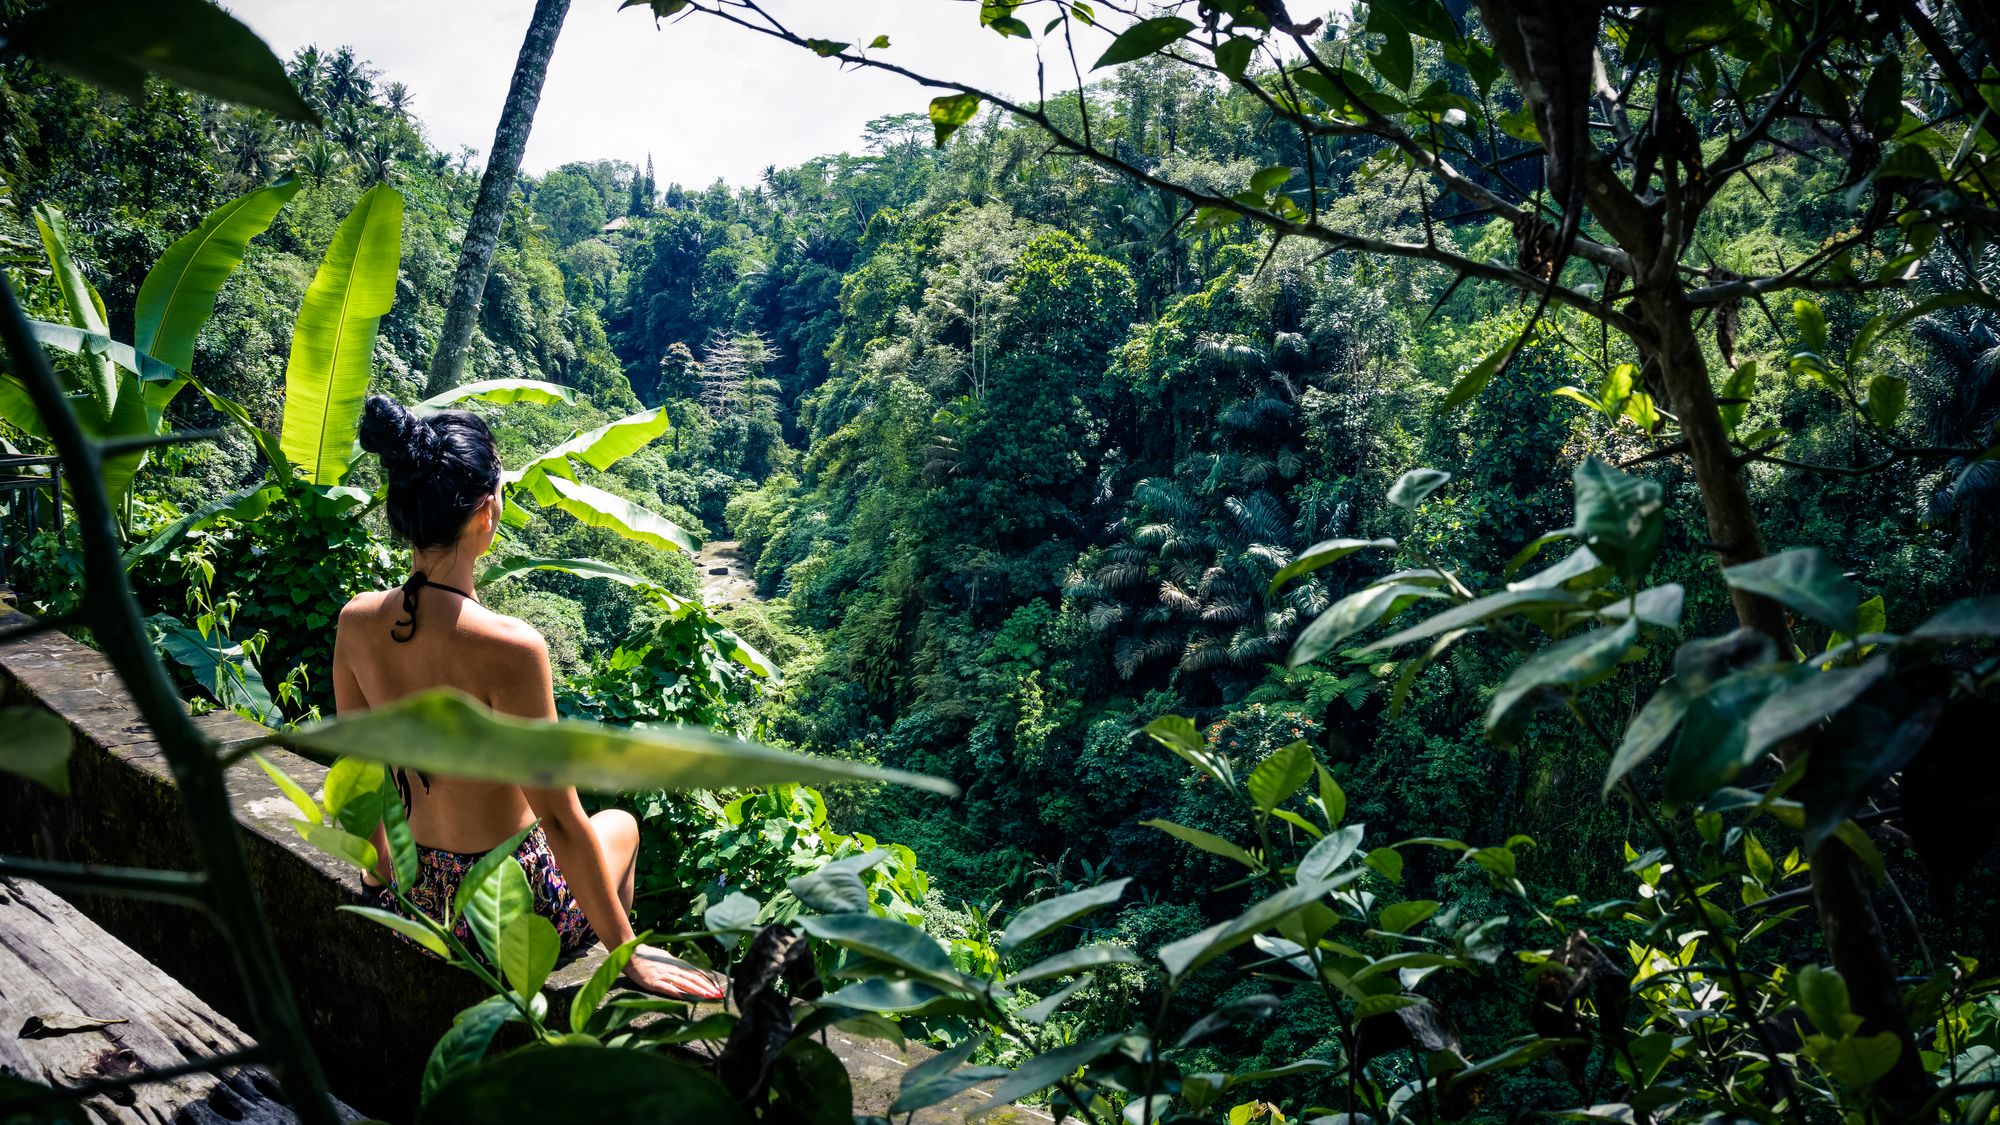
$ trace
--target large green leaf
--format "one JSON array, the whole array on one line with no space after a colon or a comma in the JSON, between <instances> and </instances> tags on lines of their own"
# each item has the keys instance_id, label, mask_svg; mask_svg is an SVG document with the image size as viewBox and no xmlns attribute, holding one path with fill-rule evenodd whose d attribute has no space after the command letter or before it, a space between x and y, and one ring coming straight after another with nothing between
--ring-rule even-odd
<instances>
[{"instance_id":1,"label":"large green leaf","mask_svg":"<svg viewBox=\"0 0 2000 1125\"><path fill-rule=\"evenodd\" d=\"M1151 819L1140 823L1144 826L1159 829L1204 851L1233 860L1254 871L1262 869L1262 865L1248 852L1239 846L1215 834L1162 819Z\"/></svg>"},{"instance_id":2,"label":"large green leaf","mask_svg":"<svg viewBox=\"0 0 2000 1125\"><path fill-rule=\"evenodd\" d=\"M284 741L324 754L352 756L430 772L538 787L574 786L610 792L650 788L729 789L792 782L815 784L846 780L893 782L954 796L958 788L943 780L831 758L785 753L695 727L662 726L630 731L574 720L540 721L501 716L455 690L441 689L407 697L390 706L285 733Z\"/></svg>"},{"instance_id":3,"label":"large green leaf","mask_svg":"<svg viewBox=\"0 0 2000 1125\"><path fill-rule=\"evenodd\" d=\"M1577 692L1605 679L1615 671L1637 640L1637 622L1629 619L1618 625L1586 632L1547 647L1514 669L1498 690L1489 707L1485 721L1488 734L1500 745L1511 745L1517 741L1529 710L1526 704L1546 690Z\"/></svg>"},{"instance_id":4,"label":"large green leaf","mask_svg":"<svg viewBox=\"0 0 2000 1125\"><path fill-rule=\"evenodd\" d=\"M46 439L48 435L33 399L23 384L11 375L0 374L0 421L4 421L31 437ZM31 327L41 322L31 322Z\"/></svg>"},{"instance_id":5,"label":"large green leaf","mask_svg":"<svg viewBox=\"0 0 2000 1125\"><path fill-rule=\"evenodd\" d=\"M1838 698L1819 704L1838 713L1812 740L1804 776L1789 794L1804 806L1803 836L1807 853L1816 850L1828 837L1855 828L1849 818L1862 811L1884 781L1907 766L1931 741L1944 711L1943 700L1935 696L1915 698L1892 678L1880 676L1865 680L1867 688L1850 698ZM1837 688L1842 697L1853 691L1854 680ZM1839 673L1829 671L1807 679L1805 685ZM1768 710L1783 699L1782 695L1765 704ZM1869 665L1885 662L1886 657L1876 657Z\"/></svg>"},{"instance_id":6,"label":"large green leaf","mask_svg":"<svg viewBox=\"0 0 2000 1125\"><path fill-rule=\"evenodd\" d=\"M941 148L952 133L971 121L977 114L981 104L979 95L971 93L957 93L933 98L929 103L928 114L934 129L934 145Z\"/></svg>"},{"instance_id":7,"label":"large green leaf","mask_svg":"<svg viewBox=\"0 0 2000 1125\"><path fill-rule=\"evenodd\" d=\"M1156 52L1178 41L1195 28L1195 23L1177 16L1160 16L1136 22L1122 32L1092 66L1093 70L1136 60Z\"/></svg>"},{"instance_id":8,"label":"large green leaf","mask_svg":"<svg viewBox=\"0 0 2000 1125\"><path fill-rule=\"evenodd\" d=\"M905 1071L901 1080L898 1096L890 1107L891 1114L910 1114L953 1097L978 1083L1010 1073L999 1067L964 1067L970 1056L984 1041L984 1036L970 1036L956 1047L931 1057Z\"/></svg>"},{"instance_id":9,"label":"large green leaf","mask_svg":"<svg viewBox=\"0 0 2000 1125\"><path fill-rule=\"evenodd\" d=\"M490 874L512 859L515 852L536 826L534 822L516 831L513 836L490 849L470 866L460 881L452 902L447 909L447 923L466 914L475 892L484 886Z\"/></svg>"},{"instance_id":10,"label":"large green leaf","mask_svg":"<svg viewBox=\"0 0 2000 1125\"><path fill-rule=\"evenodd\" d=\"M1743 752L1748 760L1776 746L1785 739L1839 713L1890 672L1888 657L1878 656L1859 666L1804 674L1788 674L1786 684L1764 701L1750 717Z\"/></svg>"},{"instance_id":11,"label":"large green leaf","mask_svg":"<svg viewBox=\"0 0 2000 1125\"><path fill-rule=\"evenodd\" d=\"M1559 587L1545 588L1526 587L1508 590L1454 606L1415 625L1362 647L1363 654L1393 648L1455 629L1485 622L1500 616L1539 610L1577 608L1584 604L1578 596Z\"/></svg>"},{"instance_id":12,"label":"large green leaf","mask_svg":"<svg viewBox=\"0 0 2000 1125\"><path fill-rule=\"evenodd\" d=\"M1415 468L1407 471L1398 478L1386 495L1391 505L1412 511L1425 499L1450 480L1452 473L1430 468Z\"/></svg>"},{"instance_id":13,"label":"large green leaf","mask_svg":"<svg viewBox=\"0 0 2000 1125\"><path fill-rule=\"evenodd\" d=\"M172 366L157 358L139 351L102 333L93 332L73 325L65 325L47 321L30 321L30 331L39 342L72 354L81 354L87 351L102 356L118 367L137 375L148 384L171 385L179 380L179 373Z\"/></svg>"},{"instance_id":14,"label":"large green leaf","mask_svg":"<svg viewBox=\"0 0 2000 1125\"><path fill-rule=\"evenodd\" d=\"M477 381L460 385L418 403L415 409L420 412L441 410L453 403L476 399L498 405L525 403L541 405L574 404L577 395L572 388L543 381L518 378L503 378Z\"/></svg>"},{"instance_id":15,"label":"large green leaf","mask_svg":"<svg viewBox=\"0 0 2000 1125\"><path fill-rule=\"evenodd\" d=\"M319 119L289 80L282 63L246 25L207 0L57 0L17 20L10 30L9 49L135 101L143 100L143 80L149 73L222 100L270 112L293 121L317 125Z\"/></svg>"},{"instance_id":16,"label":"large green leaf","mask_svg":"<svg viewBox=\"0 0 2000 1125\"><path fill-rule=\"evenodd\" d=\"M597 487L550 474L537 474L537 501L562 509L587 526L609 529L626 538L665 549L676 548L692 553L701 550L702 541L672 521L637 504Z\"/></svg>"},{"instance_id":17,"label":"large green leaf","mask_svg":"<svg viewBox=\"0 0 2000 1125\"><path fill-rule=\"evenodd\" d=\"M498 1030L516 1013L513 1004L505 995L494 995L457 1014L451 1028L437 1041L425 1065L420 1090L420 1101L428 1102L437 1089L454 1074L481 1061Z\"/></svg>"},{"instance_id":18,"label":"large green leaf","mask_svg":"<svg viewBox=\"0 0 2000 1125\"><path fill-rule=\"evenodd\" d=\"M102 310L95 292L77 276L84 293L86 313L77 314L78 324L66 325L32 320L29 331L41 342L80 356L91 380L84 398L77 401L76 418L88 434L99 439L142 437L158 433L166 407L188 382L168 365L109 337L105 332L79 325L102 323ZM138 451L109 456L103 461L102 478L109 498L116 505L123 497L147 453ZM34 407L17 381L9 377L6 382L20 393L0 393L0 415L35 436L47 436ZM57 242L50 250L67 264L67 253Z\"/></svg>"},{"instance_id":19,"label":"large green leaf","mask_svg":"<svg viewBox=\"0 0 2000 1125\"><path fill-rule=\"evenodd\" d=\"M902 922L865 913L846 913L834 915L813 915L800 918L797 923L807 934L901 969L920 979L945 988L964 988L968 985L953 965L950 956L938 941L918 927Z\"/></svg>"},{"instance_id":20,"label":"large green leaf","mask_svg":"<svg viewBox=\"0 0 2000 1125\"><path fill-rule=\"evenodd\" d=\"M1355 854L1365 834L1365 824L1355 823L1344 827L1322 838L1300 859L1295 872L1297 879L1303 883L1318 882L1328 879Z\"/></svg>"},{"instance_id":21,"label":"large green leaf","mask_svg":"<svg viewBox=\"0 0 2000 1125\"><path fill-rule=\"evenodd\" d=\"M1723 570L1728 585L1767 597L1851 636L1858 632L1859 589L1817 548L1797 548Z\"/></svg>"},{"instance_id":22,"label":"large green leaf","mask_svg":"<svg viewBox=\"0 0 2000 1125\"><path fill-rule=\"evenodd\" d=\"M1296 668L1318 659L1357 633L1400 614L1419 601L1445 598L1443 594L1424 585L1386 582L1369 586L1345 597L1315 618L1300 634L1287 658L1288 666Z\"/></svg>"},{"instance_id":23,"label":"large green leaf","mask_svg":"<svg viewBox=\"0 0 2000 1125\"><path fill-rule=\"evenodd\" d=\"M370 377L377 325L393 304L400 251L403 199L395 190L381 183L364 194L337 230L312 282L308 286L295 324L287 367L281 440L285 454L313 484L339 484L349 464Z\"/></svg>"},{"instance_id":24,"label":"large green leaf","mask_svg":"<svg viewBox=\"0 0 2000 1125\"><path fill-rule=\"evenodd\" d=\"M1632 591L1639 589L1661 545L1664 525L1663 491L1659 482L1632 476L1593 456L1578 466L1573 475L1576 511L1575 530L1597 557L1614 568Z\"/></svg>"},{"instance_id":25,"label":"large green leaf","mask_svg":"<svg viewBox=\"0 0 2000 1125\"><path fill-rule=\"evenodd\" d=\"M2000 595L1987 595L1953 602L1924 622L1909 634L1908 640L1944 644L1958 644L2000 636Z\"/></svg>"},{"instance_id":26,"label":"large green leaf","mask_svg":"<svg viewBox=\"0 0 2000 1125\"><path fill-rule=\"evenodd\" d=\"M532 911L531 904L530 911L512 918L500 933L498 963L508 984L523 996L533 996L539 991L556 964L561 951L561 939L550 920Z\"/></svg>"},{"instance_id":27,"label":"large green leaf","mask_svg":"<svg viewBox=\"0 0 2000 1125\"><path fill-rule=\"evenodd\" d=\"M644 589L658 589L653 580L597 559L583 558L544 558L517 555L502 558L491 564L479 574L477 581L483 586L520 576L536 570L545 570L573 575L578 577L606 579L629 587ZM684 601L669 594L675 603Z\"/></svg>"},{"instance_id":28,"label":"large green leaf","mask_svg":"<svg viewBox=\"0 0 2000 1125\"><path fill-rule=\"evenodd\" d=\"M1244 783L1258 810L1267 814L1293 795L1312 777L1316 763L1309 744L1300 739L1274 751L1255 767Z\"/></svg>"},{"instance_id":29,"label":"large green leaf","mask_svg":"<svg viewBox=\"0 0 2000 1125\"><path fill-rule=\"evenodd\" d=\"M638 947L652 935L648 930L611 950L572 999L569 1014L571 1031L584 1031L612 986L619 980Z\"/></svg>"},{"instance_id":30,"label":"large green leaf","mask_svg":"<svg viewBox=\"0 0 2000 1125\"><path fill-rule=\"evenodd\" d=\"M407 937L440 957L449 958L449 949L436 932L422 923L393 912L378 908L351 904L342 904L337 908L369 919Z\"/></svg>"},{"instance_id":31,"label":"large green leaf","mask_svg":"<svg viewBox=\"0 0 2000 1125\"><path fill-rule=\"evenodd\" d=\"M1116 902L1130 882L1130 878L1121 878L1097 886L1047 899L1023 908L1009 920L997 946L998 951L1003 957L1076 919Z\"/></svg>"},{"instance_id":32,"label":"large green leaf","mask_svg":"<svg viewBox=\"0 0 2000 1125\"><path fill-rule=\"evenodd\" d=\"M1314 571L1364 549L1395 549L1398 541L1389 537L1367 540L1348 538L1335 538L1315 543L1291 563L1282 568L1270 581L1267 592L1274 592L1292 578Z\"/></svg>"},{"instance_id":33,"label":"large green leaf","mask_svg":"<svg viewBox=\"0 0 2000 1125\"><path fill-rule=\"evenodd\" d=\"M870 902L868 889L859 876L888 859L890 854L886 849L873 849L863 853L834 860L807 874L788 880L787 887L808 909L824 914L865 912ZM760 908L751 900L752 921Z\"/></svg>"},{"instance_id":34,"label":"large green leaf","mask_svg":"<svg viewBox=\"0 0 2000 1125\"><path fill-rule=\"evenodd\" d=\"M1677 804L1697 801L1732 781L1757 759L1745 751L1749 738L1749 720L1759 707L1787 682L1784 668L1767 667L1726 676L1691 700L1663 778L1666 799Z\"/></svg>"},{"instance_id":35,"label":"large green leaf","mask_svg":"<svg viewBox=\"0 0 2000 1125\"><path fill-rule=\"evenodd\" d=\"M460 1125L489 1122L532 1122L536 1125L603 1125L607 1122L698 1122L702 1125L747 1125L749 1118L710 1071L651 1051L605 1049L597 1045L566 1045L524 1048L455 1073L436 1089L415 1120L418 1125Z\"/></svg>"},{"instance_id":36,"label":"large green leaf","mask_svg":"<svg viewBox=\"0 0 2000 1125\"><path fill-rule=\"evenodd\" d=\"M1091 1062L1118 1044L1124 1035L1114 1033L1060 1047L1027 1059L994 1088L989 1105L998 1107L1038 1092L1068 1077L1080 1067Z\"/></svg>"},{"instance_id":37,"label":"large green leaf","mask_svg":"<svg viewBox=\"0 0 2000 1125\"><path fill-rule=\"evenodd\" d=\"M532 484L532 478L539 472L574 480L576 475L569 462L572 457L601 471L639 450L671 429L671 422L663 406L619 419L570 439L536 456L510 479ZM536 492L538 502L547 503L542 494Z\"/></svg>"},{"instance_id":38,"label":"large green leaf","mask_svg":"<svg viewBox=\"0 0 2000 1125\"><path fill-rule=\"evenodd\" d=\"M1360 876L1359 868L1326 879L1306 882L1285 889L1253 905L1237 917L1161 947L1156 954L1171 976L1181 977L1277 925L1283 920L1317 902L1333 890Z\"/></svg>"},{"instance_id":39,"label":"large green leaf","mask_svg":"<svg viewBox=\"0 0 2000 1125\"><path fill-rule=\"evenodd\" d=\"M258 670L241 644L220 635L203 636L199 630L168 614L158 614L145 619L156 638L156 648L188 670L188 674L226 708L249 708L261 720L275 714L276 706Z\"/></svg>"},{"instance_id":40,"label":"large green leaf","mask_svg":"<svg viewBox=\"0 0 2000 1125\"><path fill-rule=\"evenodd\" d=\"M135 309L134 348L180 370L191 370L197 334L211 315L221 286L242 263L249 240L265 230L298 189L299 183L289 174L274 183L234 199L211 213L197 228L170 245L147 274L138 293Z\"/></svg>"},{"instance_id":41,"label":"large green leaf","mask_svg":"<svg viewBox=\"0 0 2000 1125\"><path fill-rule=\"evenodd\" d=\"M1678 727L1689 706L1688 696L1677 683L1670 682L1661 686L1630 721L1608 768L1602 789L1607 794L1626 775L1653 754Z\"/></svg>"},{"instance_id":42,"label":"large green leaf","mask_svg":"<svg viewBox=\"0 0 2000 1125\"><path fill-rule=\"evenodd\" d=\"M524 869L518 860L510 855L497 864L481 872L478 881L463 889L470 892L459 896L464 903L462 915L478 945L490 964L505 966L504 935L519 919L533 915L534 900Z\"/></svg>"},{"instance_id":43,"label":"large green leaf","mask_svg":"<svg viewBox=\"0 0 2000 1125\"><path fill-rule=\"evenodd\" d=\"M44 203L33 210L33 218L40 235L55 282L72 326L94 336L109 338L108 318L102 299L74 262L67 247L67 234L61 211ZM83 353L90 381L87 387L91 407L100 428L111 418L120 388L112 365L102 350L86 348Z\"/></svg>"},{"instance_id":44,"label":"large green leaf","mask_svg":"<svg viewBox=\"0 0 2000 1125\"><path fill-rule=\"evenodd\" d=\"M195 386L215 410L237 424L252 441L271 466L273 475L279 482L287 482L293 478L295 471L279 439L258 425L245 408L231 399L219 394L196 382Z\"/></svg>"},{"instance_id":45,"label":"large green leaf","mask_svg":"<svg viewBox=\"0 0 2000 1125\"><path fill-rule=\"evenodd\" d=\"M1111 944L1095 944L1067 951L1048 958L1007 977L1005 983L1010 987L1037 980L1074 974L1084 970L1114 964L1142 964L1143 960L1136 951L1126 946Z\"/></svg>"},{"instance_id":46,"label":"large green leaf","mask_svg":"<svg viewBox=\"0 0 2000 1125\"><path fill-rule=\"evenodd\" d=\"M276 487L261 481L240 490L220 496L192 510L145 542L128 547L123 556L123 562L128 568L141 560L158 554L175 546L189 533L202 528L225 516L241 520L261 515L281 494Z\"/></svg>"},{"instance_id":47,"label":"large green leaf","mask_svg":"<svg viewBox=\"0 0 2000 1125\"><path fill-rule=\"evenodd\" d=\"M67 725L53 714L39 708L22 706L0 709L0 769L35 781L61 795L67 796L69 791L67 761L71 744L70 731Z\"/></svg>"}]
</instances>

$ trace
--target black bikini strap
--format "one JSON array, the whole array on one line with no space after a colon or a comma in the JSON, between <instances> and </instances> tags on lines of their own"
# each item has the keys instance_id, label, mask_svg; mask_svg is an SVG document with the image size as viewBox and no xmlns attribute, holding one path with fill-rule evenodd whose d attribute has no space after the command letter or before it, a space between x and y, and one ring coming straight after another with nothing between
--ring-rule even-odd
<instances>
[{"instance_id":1,"label":"black bikini strap","mask_svg":"<svg viewBox=\"0 0 2000 1125\"><path fill-rule=\"evenodd\" d=\"M426 586L470 600L475 600L472 594L458 588L429 580L424 571L414 571L402 586L402 606L405 619L395 622L391 630L392 639L398 643L407 643L414 635L416 624L415 619L419 591ZM406 630L399 634L396 630Z\"/></svg>"}]
</instances>

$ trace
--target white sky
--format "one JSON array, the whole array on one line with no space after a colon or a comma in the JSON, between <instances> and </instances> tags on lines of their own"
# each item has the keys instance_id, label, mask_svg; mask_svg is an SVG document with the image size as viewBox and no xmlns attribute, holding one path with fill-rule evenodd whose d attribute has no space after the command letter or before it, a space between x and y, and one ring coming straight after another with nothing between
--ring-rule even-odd
<instances>
[{"instance_id":1,"label":"white sky","mask_svg":"<svg viewBox=\"0 0 2000 1125\"><path fill-rule=\"evenodd\" d=\"M524 164L535 175L570 161L611 157L639 163L651 152L658 183L702 187L719 177L735 185L752 183L767 165L789 166L818 155L859 150L863 124L883 114L924 110L934 93L892 74L841 70L836 62L698 14L656 27L648 9L618 10L618 0L574 0L555 49ZM462 144L487 151L534 0L225 0L225 5L284 57L307 43L328 51L344 43L412 91L417 115L437 148L455 153ZM978 27L978 3L965 0L771 0L767 8L800 34L863 43L887 33L893 46L877 57L998 90L1033 90L1034 48ZM1101 34L1078 45L1080 57L1093 58L1109 39Z\"/></svg>"}]
</instances>

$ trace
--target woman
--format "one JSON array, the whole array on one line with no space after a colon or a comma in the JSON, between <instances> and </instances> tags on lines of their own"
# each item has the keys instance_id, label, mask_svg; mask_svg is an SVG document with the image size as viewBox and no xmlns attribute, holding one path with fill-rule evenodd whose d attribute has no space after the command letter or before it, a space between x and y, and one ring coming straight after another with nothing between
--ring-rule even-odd
<instances>
[{"instance_id":1,"label":"woman","mask_svg":"<svg viewBox=\"0 0 2000 1125\"><path fill-rule=\"evenodd\" d=\"M485 421L464 411L416 417L388 398L369 397L359 432L363 448L380 456L388 486L385 506L391 529L414 548L412 574L400 589L360 595L344 606L338 622L333 671L337 711L349 715L433 688L452 687L504 714L542 720L555 717L547 643L530 625L488 610L472 594L474 563L493 544L502 508L499 461ZM434 918L443 918L465 871L479 856L535 822L536 826L514 854L528 874L537 910L555 924L567 956L601 939L613 947L634 937L627 913L632 900L639 827L631 814L613 808L587 818L573 788L545 789L397 770L396 775L418 850L421 875L406 897ZM713 976L643 946L624 971L633 984L676 999L707 1000L722 996ZM386 884L393 879L386 838L378 827L376 880L363 879L390 910L397 905ZM469 928L460 920L458 934L471 947Z\"/></svg>"}]
</instances>

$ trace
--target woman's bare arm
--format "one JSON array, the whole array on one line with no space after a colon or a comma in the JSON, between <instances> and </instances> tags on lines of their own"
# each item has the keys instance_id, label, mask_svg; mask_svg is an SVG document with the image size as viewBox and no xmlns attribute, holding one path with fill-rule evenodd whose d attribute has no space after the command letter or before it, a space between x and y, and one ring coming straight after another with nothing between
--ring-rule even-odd
<instances>
[{"instance_id":1,"label":"woman's bare arm","mask_svg":"<svg viewBox=\"0 0 2000 1125\"><path fill-rule=\"evenodd\" d=\"M523 787L524 796L541 824L559 869L599 939L612 949L633 939L635 933L616 892L616 878L574 788L542 789ZM498 712L529 718L548 719L556 718L550 667L545 640L525 625L522 636L509 640L519 651L518 658L510 661L520 672L503 677L512 683L495 695L493 705ZM625 970L635 981L655 990L702 997L716 997L721 993L708 978L690 969L666 967L635 958Z\"/></svg>"}]
</instances>

